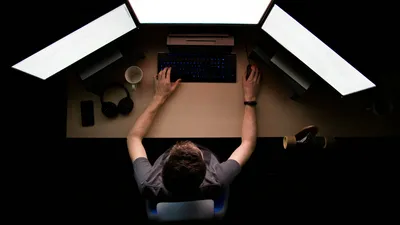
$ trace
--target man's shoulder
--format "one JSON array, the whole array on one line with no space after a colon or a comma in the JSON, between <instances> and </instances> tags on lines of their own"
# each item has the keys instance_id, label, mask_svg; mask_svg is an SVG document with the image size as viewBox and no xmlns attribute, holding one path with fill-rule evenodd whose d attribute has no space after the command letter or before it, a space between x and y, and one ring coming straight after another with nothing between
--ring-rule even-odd
<instances>
[{"instance_id":1,"label":"man's shoulder","mask_svg":"<svg viewBox=\"0 0 400 225\"><path fill-rule=\"evenodd\" d=\"M168 154L168 150L159 157L153 165L150 171L146 180L143 184L143 193L145 198L159 201L168 200L172 198L170 194L163 184L162 179L162 172L163 166L166 160L166 155ZM220 164L218 159L211 150L203 146L196 144L203 152L203 156L206 164L207 169L205 178L202 184L200 185L199 190L204 198L213 198L221 193L222 187L218 174L219 166Z\"/></svg>"}]
</instances>

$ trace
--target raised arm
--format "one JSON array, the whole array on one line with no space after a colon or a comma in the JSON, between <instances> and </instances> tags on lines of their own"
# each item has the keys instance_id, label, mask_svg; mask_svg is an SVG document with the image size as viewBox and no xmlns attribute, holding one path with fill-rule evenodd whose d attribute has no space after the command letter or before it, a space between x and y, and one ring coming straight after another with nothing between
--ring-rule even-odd
<instances>
[{"instance_id":1,"label":"raised arm","mask_svg":"<svg viewBox=\"0 0 400 225\"><path fill-rule=\"evenodd\" d=\"M244 108L244 115L242 127L242 140L241 144L232 154L229 159L232 159L236 161L242 166L246 163L249 158L254 150L256 145L257 135L257 128L256 111L255 106L245 105ZM257 96L259 91L260 81L260 74L258 69L254 64L251 68L251 72L248 78L246 80L246 74L244 75L242 81L243 85L244 99L245 102L253 102L257 100Z\"/></svg>"},{"instance_id":2,"label":"raised arm","mask_svg":"<svg viewBox=\"0 0 400 225\"><path fill-rule=\"evenodd\" d=\"M173 83L170 82L170 78L171 68L166 68L161 71L155 76L156 88L155 94L152 100L143 113L139 117L136 121L134 125L131 129L127 137L127 141L129 153L132 161L140 157L148 158L146 152L142 144L142 140L147 133L151 126L156 115L160 108L177 87L180 82L180 79Z\"/></svg>"}]
</instances>

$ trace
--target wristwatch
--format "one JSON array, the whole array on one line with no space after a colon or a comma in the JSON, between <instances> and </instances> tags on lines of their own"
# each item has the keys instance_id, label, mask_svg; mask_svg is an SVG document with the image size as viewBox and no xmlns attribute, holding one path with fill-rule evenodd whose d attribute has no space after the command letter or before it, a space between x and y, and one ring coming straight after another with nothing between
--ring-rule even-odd
<instances>
[{"instance_id":1,"label":"wristwatch","mask_svg":"<svg viewBox=\"0 0 400 225\"><path fill-rule=\"evenodd\" d=\"M244 105L255 106L257 105L257 102L255 101L246 101L245 100Z\"/></svg>"}]
</instances>

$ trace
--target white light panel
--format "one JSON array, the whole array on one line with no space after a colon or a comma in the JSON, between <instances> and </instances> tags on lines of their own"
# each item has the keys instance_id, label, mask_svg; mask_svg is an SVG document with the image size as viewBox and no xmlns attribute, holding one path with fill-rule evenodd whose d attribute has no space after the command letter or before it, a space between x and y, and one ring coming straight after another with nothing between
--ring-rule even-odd
<instances>
[{"instance_id":1,"label":"white light panel","mask_svg":"<svg viewBox=\"0 0 400 225\"><path fill-rule=\"evenodd\" d=\"M189 24L258 24L262 16L265 12L271 0L195 0L129 0L130 3L140 23Z\"/></svg>"},{"instance_id":2,"label":"white light panel","mask_svg":"<svg viewBox=\"0 0 400 225\"><path fill-rule=\"evenodd\" d=\"M136 26L125 4L124 4L104 15L86 25L54 43L13 66L12 67L42 79L46 79L102 47L130 31L137 27Z\"/></svg>"},{"instance_id":3,"label":"white light panel","mask_svg":"<svg viewBox=\"0 0 400 225\"><path fill-rule=\"evenodd\" d=\"M340 56L315 36L282 9L275 4L262 27L262 29L265 31L285 48L298 58L336 90L343 96L357 92L374 87L375 85Z\"/></svg>"}]
</instances>

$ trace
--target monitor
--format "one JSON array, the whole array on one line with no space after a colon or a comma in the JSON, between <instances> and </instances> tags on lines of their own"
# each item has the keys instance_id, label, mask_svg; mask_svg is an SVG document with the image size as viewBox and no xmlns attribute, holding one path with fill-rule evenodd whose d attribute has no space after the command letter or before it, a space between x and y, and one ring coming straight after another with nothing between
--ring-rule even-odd
<instances>
[{"instance_id":1,"label":"monitor","mask_svg":"<svg viewBox=\"0 0 400 225\"><path fill-rule=\"evenodd\" d=\"M111 11L57 41L25 59L14 65L11 67L42 79L46 79L55 74L113 41L132 30L136 28L136 26L126 5L124 4Z\"/></svg>"},{"instance_id":2,"label":"monitor","mask_svg":"<svg viewBox=\"0 0 400 225\"><path fill-rule=\"evenodd\" d=\"M271 0L250 0L246 1L242 0L201 0L197 1L181 0L129 0L133 10L140 23L147 24L151 23L160 24L259 24L260 21L267 8L271 2Z\"/></svg>"},{"instance_id":3,"label":"monitor","mask_svg":"<svg viewBox=\"0 0 400 225\"><path fill-rule=\"evenodd\" d=\"M281 45L290 52L311 69L337 91L343 96L347 95L371 88L375 87L375 84L373 83L345 60L328 46L283 10L278 5L274 5L261 28Z\"/></svg>"}]
</instances>

